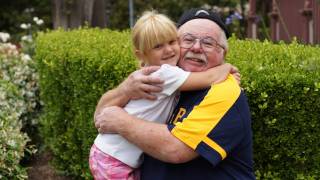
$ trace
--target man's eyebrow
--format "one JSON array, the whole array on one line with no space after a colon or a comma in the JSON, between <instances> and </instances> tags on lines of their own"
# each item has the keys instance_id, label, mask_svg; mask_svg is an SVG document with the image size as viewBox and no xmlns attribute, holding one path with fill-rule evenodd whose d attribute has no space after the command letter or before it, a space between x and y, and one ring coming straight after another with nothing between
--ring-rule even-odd
<instances>
[{"instance_id":1,"label":"man's eyebrow","mask_svg":"<svg viewBox=\"0 0 320 180\"><path fill-rule=\"evenodd\" d=\"M214 40L216 39L212 37L207 35L208 36L198 36L191 33L185 33L181 35L183 36L190 35L195 37L198 38L204 39L205 38L209 38Z\"/></svg>"}]
</instances>

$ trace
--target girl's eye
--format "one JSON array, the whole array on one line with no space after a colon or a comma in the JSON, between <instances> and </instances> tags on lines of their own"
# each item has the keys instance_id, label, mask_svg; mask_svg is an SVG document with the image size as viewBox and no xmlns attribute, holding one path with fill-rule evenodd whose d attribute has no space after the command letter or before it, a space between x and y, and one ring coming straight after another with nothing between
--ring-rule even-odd
<instances>
[{"instance_id":1,"label":"girl's eye","mask_svg":"<svg viewBox=\"0 0 320 180\"><path fill-rule=\"evenodd\" d=\"M170 43L168 44L172 45L176 43L178 41L176 40L172 40L168 42Z\"/></svg>"},{"instance_id":2,"label":"girl's eye","mask_svg":"<svg viewBox=\"0 0 320 180\"><path fill-rule=\"evenodd\" d=\"M153 49L158 49L164 46L162 45L164 44L158 44L154 46Z\"/></svg>"}]
</instances>

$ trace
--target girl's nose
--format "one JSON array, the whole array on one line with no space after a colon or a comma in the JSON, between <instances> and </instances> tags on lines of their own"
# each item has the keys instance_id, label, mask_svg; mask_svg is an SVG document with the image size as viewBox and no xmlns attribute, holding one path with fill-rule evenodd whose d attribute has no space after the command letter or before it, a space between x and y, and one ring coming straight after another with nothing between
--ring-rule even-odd
<instances>
[{"instance_id":1,"label":"girl's nose","mask_svg":"<svg viewBox=\"0 0 320 180\"><path fill-rule=\"evenodd\" d=\"M166 52L172 52L173 50L172 46L169 44L165 44L165 48Z\"/></svg>"}]
</instances>

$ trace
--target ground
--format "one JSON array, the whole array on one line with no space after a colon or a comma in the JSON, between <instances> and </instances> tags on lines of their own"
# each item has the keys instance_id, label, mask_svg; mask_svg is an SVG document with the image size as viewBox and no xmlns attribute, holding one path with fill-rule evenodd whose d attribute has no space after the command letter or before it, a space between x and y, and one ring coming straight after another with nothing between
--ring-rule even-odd
<instances>
[{"instance_id":1,"label":"ground","mask_svg":"<svg viewBox=\"0 0 320 180\"><path fill-rule=\"evenodd\" d=\"M58 175L55 171L53 167L49 163L52 158L52 155L48 152L41 152L43 153L38 153L33 157L31 159L29 163L28 164L28 180L71 180L71 178L69 177Z\"/></svg>"}]
</instances>

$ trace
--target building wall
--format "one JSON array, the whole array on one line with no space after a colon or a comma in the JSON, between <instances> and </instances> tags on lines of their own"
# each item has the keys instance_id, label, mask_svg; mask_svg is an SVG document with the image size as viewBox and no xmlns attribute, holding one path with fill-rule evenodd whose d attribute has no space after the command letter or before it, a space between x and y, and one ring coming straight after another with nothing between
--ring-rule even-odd
<instances>
[{"instance_id":1,"label":"building wall","mask_svg":"<svg viewBox=\"0 0 320 180\"><path fill-rule=\"evenodd\" d=\"M320 44L320 5L319 1L315 0L272 0L272 7L269 12L270 28L270 36L273 41L283 40L287 42L291 42L295 36L299 40L297 41L304 43ZM255 8L250 10L250 16L248 20L248 29L252 28L253 19L257 17L255 13ZM254 38L253 32L248 31L248 38ZM256 0L249 0L249 3L255 5ZM313 26L310 26L310 19L313 23ZM271 0L264 0L269 1ZM309 28L312 27L312 29Z\"/></svg>"},{"instance_id":2,"label":"building wall","mask_svg":"<svg viewBox=\"0 0 320 180\"><path fill-rule=\"evenodd\" d=\"M315 39L315 43L320 44L320 3L317 4L315 1L315 0L314 1L315 5L314 5L313 9L314 7L313 11L314 23L315 23L314 25Z\"/></svg>"},{"instance_id":3,"label":"building wall","mask_svg":"<svg viewBox=\"0 0 320 180\"><path fill-rule=\"evenodd\" d=\"M284 40L284 41L288 42L292 41L293 37L297 37L300 42L316 44L320 43L320 4L314 0L276 0L272 2L279 7L278 16L278 20L280 24L280 40ZM306 10L306 8L310 8L311 12L310 16L303 15L303 10ZM313 22L313 26L310 30L309 22L312 18ZM307 7L305 2L309 2L310 3ZM276 31L273 28L272 31Z\"/></svg>"}]
</instances>

